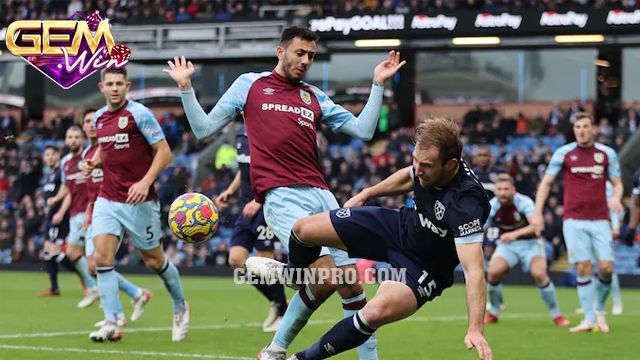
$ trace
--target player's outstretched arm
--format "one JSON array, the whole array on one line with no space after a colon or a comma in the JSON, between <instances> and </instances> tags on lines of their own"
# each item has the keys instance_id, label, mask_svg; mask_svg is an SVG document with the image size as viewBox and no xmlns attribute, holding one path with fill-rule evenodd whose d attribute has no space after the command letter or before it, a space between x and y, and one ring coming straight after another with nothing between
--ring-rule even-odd
<instances>
[{"instance_id":1,"label":"player's outstretched arm","mask_svg":"<svg viewBox=\"0 0 640 360\"><path fill-rule=\"evenodd\" d=\"M195 71L193 64L184 57L179 57L175 56L173 61L168 61L169 69L163 69L178 85L181 90L181 98L187 119L195 136L199 139L205 138L217 132L234 119L241 109L238 109L238 101L229 101L234 99L228 99L237 96L236 81L227 91L209 114L205 113L197 99L191 81L191 77Z\"/></svg>"},{"instance_id":2,"label":"player's outstretched arm","mask_svg":"<svg viewBox=\"0 0 640 360\"><path fill-rule=\"evenodd\" d=\"M354 116L343 108L330 102L321 101L321 104L327 104L335 106L336 110L332 110L330 106L323 109L329 109L323 116L328 115L328 117L334 116L337 118L344 116L348 118L339 128L339 131L354 137L369 141L374 135L378 120L383 98L384 86L385 81L395 75L400 68L407 62L405 61L400 61L400 53L395 51L389 51L389 58L377 65L374 71L373 83L368 101L358 117ZM330 119L324 121L331 121Z\"/></svg>"},{"instance_id":3,"label":"player's outstretched arm","mask_svg":"<svg viewBox=\"0 0 640 360\"><path fill-rule=\"evenodd\" d=\"M368 200L383 196L406 194L413 190L414 181L412 175L411 166L399 170L394 173L379 183L369 188L364 189L345 203L343 207L363 206Z\"/></svg>"},{"instance_id":4,"label":"player's outstretched arm","mask_svg":"<svg viewBox=\"0 0 640 360\"><path fill-rule=\"evenodd\" d=\"M484 330L483 318L486 302L486 286L484 278L484 258L481 242L465 244L456 244L457 253L464 272L467 298L468 314L468 320L469 324L468 331L464 339L466 347L469 350L475 347L481 360L492 360L492 351L488 343L483 336L483 328Z\"/></svg>"},{"instance_id":5,"label":"player's outstretched arm","mask_svg":"<svg viewBox=\"0 0 640 360\"><path fill-rule=\"evenodd\" d=\"M173 156L170 148L166 140L160 140L150 145L155 153L152 163L144 177L141 180L134 184L129 188L127 202L129 204L139 204L145 202L150 188L162 170L172 162Z\"/></svg>"},{"instance_id":6,"label":"player's outstretched arm","mask_svg":"<svg viewBox=\"0 0 640 360\"><path fill-rule=\"evenodd\" d=\"M71 195L72 194L68 193L67 194L64 198L60 207L56 213L54 215L52 219L52 224L56 225L60 224L64 218L64 216L70 207L71 205Z\"/></svg>"}]
</instances>

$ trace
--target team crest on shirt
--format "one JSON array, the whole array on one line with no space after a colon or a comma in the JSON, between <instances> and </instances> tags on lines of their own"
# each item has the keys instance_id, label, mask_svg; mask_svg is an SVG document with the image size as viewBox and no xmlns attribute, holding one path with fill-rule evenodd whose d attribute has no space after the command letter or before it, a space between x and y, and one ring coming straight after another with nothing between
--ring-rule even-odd
<instances>
[{"instance_id":1,"label":"team crest on shirt","mask_svg":"<svg viewBox=\"0 0 640 360\"><path fill-rule=\"evenodd\" d=\"M578 159L577 155L572 155L570 158L571 161L576 161Z\"/></svg>"},{"instance_id":2,"label":"team crest on shirt","mask_svg":"<svg viewBox=\"0 0 640 360\"><path fill-rule=\"evenodd\" d=\"M602 163L604 160L604 154L600 153L595 153L594 156L594 160L598 163Z\"/></svg>"},{"instance_id":3,"label":"team crest on shirt","mask_svg":"<svg viewBox=\"0 0 640 360\"><path fill-rule=\"evenodd\" d=\"M446 208L445 207L439 200L436 200L434 207L434 212L437 220L441 220L443 219Z\"/></svg>"},{"instance_id":4,"label":"team crest on shirt","mask_svg":"<svg viewBox=\"0 0 640 360\"><path fill-rule=\"evenodd\" d=\"M513 217L516 222L520 222L522 219L520 214L517 210L515 213L514 211Z\"/></svg>"},{"instance_id":5,"label":"team crest on shirt","mask_svg":"<svg viewBox=\"0 0 640 360\"><path fill-rule=\"evenodd\" d=\"M347 218L351 216L350 208L342 208L338 210L337 210L335 214L338 218Z\"/></svg>"},{"instance_id":6,"label":"team crest on shirt","mask_svg":"<svg viewBox=\"0 0 640 360\"><path fill-rule=\"evenodd\" d=\"M121 129L125 129L128 124L128 117L124 116L118 118L118 127Z\"/></svg>"},{"instance_id":7,"label":"team crest on shirt","mask_svg":"<svg viewBox=\"0 0 640 360\"><path fill-rule=\"evenodd\" d=\"M300 96L303 102L308 105L311 105L311 96L307 91L300 89Z\"/></svg>"}]
</instances>

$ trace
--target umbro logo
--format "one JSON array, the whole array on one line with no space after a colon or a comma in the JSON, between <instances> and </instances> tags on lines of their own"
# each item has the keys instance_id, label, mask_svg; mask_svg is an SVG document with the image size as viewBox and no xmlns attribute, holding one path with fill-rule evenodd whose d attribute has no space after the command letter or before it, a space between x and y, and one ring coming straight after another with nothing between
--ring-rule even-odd
<instances>
[{"instance_id":1,"label":"umbro logo","mask_svg":"<svg viewBox=\"0 0 640 360\"><path fill-rule=\"evenodd\" d=\"M335 349L330 343L326 343L324 346L325 351L330 354L332 354L332 355L336 353Z\"/></svg>"},{"instance_id":2,"label":"umbro logo","mask_svg":"<svg viewBox=\"0 0 640 360\"><path fill-rule=\"evenodd\" d=\"M272 88L264 88L263 91L264 95L271 95L276 91Z\"/></svg>"},{"instance_id":3,"label":"umbro logo","mask_svg":"<svg viewBox=\"0 0 640 360\"><path fill-rule=\"evenodd\" d=\"M102 129L104 125L104 123L100 123L99 125L98 123L98 129Z\"/></svg>"}]
</instances>

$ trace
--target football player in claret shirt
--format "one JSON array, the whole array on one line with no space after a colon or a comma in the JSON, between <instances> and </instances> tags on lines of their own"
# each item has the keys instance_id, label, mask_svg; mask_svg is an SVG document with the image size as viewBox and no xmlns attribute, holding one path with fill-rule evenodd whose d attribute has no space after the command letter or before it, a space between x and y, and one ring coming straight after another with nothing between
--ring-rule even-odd
<instances>
[{"instance_id":1,"label":"football player in claret shirt","mask_svg":"<svg viewBox=\"0 0 640 360\"><path fill-rule=\"evenodd\" d=\"M226 208L230 197L237 193L242 211L235 223L231 237L231 247L229 257L229 265L235 269L243 269L249 254L255 249L256 256L274 258L274 243L278 240L274 233L268 226L265 220L262 205L255 201L250 178L250 155L247 137L243 127L237 130L236 141L238 171L233 181L216 199L219 210ZM283 284L278 283L273 284L253 284L256 289L267 298L271 305L269 313L262 326L264 332L275 332L279 327L287 307L287 302Z\"/></svg>"},{"instance_id":2,"label":"football player in claret shirt","mask_svg":"<svg viewBox=\"0 0 640 360\"><path fill-rule=\"evenodd\" d=\"M352 258L363 258L390 263L394 269L405 269L405 279L401 281L383 281L374 297L354 315L339 322L317 342L308 348L293 355L289 360L315 360L328 358L358 346L368 339L379 327L409 317L428 302L433 300L454 283L454 269L461 262L465 276L468 310L468 331L464 339L467 349L476 348L480 359L492 360L492 351L483 335L483 316L486 300L482 243L484 235L483 226L490 212L489 201L481 184L461 158L462 146L459 127L452 119L430 118L417 125L412 166L400 170L374 186L365 189L347 202L344 208L311 216L295 223L289 244L290 261L288 265L272 260L264 260L260 263L247 263L247 270L264 277L273 278L286 266L292 269L308 267L321 253L321 246L329 246L345 250ZM413 191L415 208L390 209L363 205L369 200L382 196L405 194Z\"/></svg>"},{"instance_id":3,"label":"football player in claret shirt","mask_svg":"<svg viewBox=\"0 0 640 360\"><path fill-rule=\"evenodd\" d=\"M69 260L73 262L88 290L86 295L78 304L78 308L84 308L90 305L99 298L94 278L89 273L89 266L84 251L85 232L82 228L87 203L86 180L80 169L84 140L83 131L79 126L73 125L66 130L65 143L70 151L61 161L61 185L56 195L47 199L47 205L51 207L65 199L65 197L70 196L69 221L69 233L66 253Z\"/></svg>"},{"instance_id":4,"label":"football player in claret shirt","mask_svg":"<svg viewBox=\"0 0 640 360\"><path fill-rule=\"evenodd\" d=\"M101 168L94 168L87 180L86 188L88 200L83 223L82 228L85 232L85 254L89 262L89 268L92 275L96 274L95 260L93 256L94 251L91 221L94 205L98 195L103 179L103 172ZM129 295L133 300L134 309L130 319L135 322L141 317L144 311L144 307L151 297L151 292L145 289L139 287L123 277L120 273L116 272L119 289ZM91 160L99 147L98 141L93 121L94 109L87 109L83 116L83 130L86 136L89 140L89 146L84 149L81 157L85 160ZM127 324L126 317L123 311L120 299L118 297L117 302L117 326L121 327ZM104 326L107 320L103 320L96 323L95 326L100 327Z\"/></svg>"},{"instance_id":5,"label":"football player in claret shirt","mask_svg":"<svg viewBox=\"0 0 640 360\"><path fill-rule=\"evenodd\" d=\"M292 26L284 29L277 50L278 63L273 71L241 74L223 95L209 114L205 113L196 98L191 82L191 77L195 71L193 64L182 57L168 62L170 68L164 70L175 80L182 91L182 100L187 118L196 137L201 139L216 133L243 111L251 155L251 182L257 202L263 203L266 222L281 242L287 247L293 224L300 218L340 207L335 197L329 190L319 162L316 135L321 122L333 130L358 138L369 140L374 136L383 97L385 81L395 75L405 62L401 62L399 53L391 51L388 59L375 66L369 99L358 117L336 104L320 89L302 80L314 60L318 35L305 27ZM367 302L362 286L358 283L338 288L337 284L326 283L306 286L294 295L273 340L260 354L261 360L285 359L286 350L315 310L337 289L341 297L345 316L350 317ZM324 248L323 255L313 266L327 269L337 267L355 269L354 262L343 250ZM359 348L360 360L376 360L375 337Z\"/></svg>"},{"instance_id":6,"label":"football player in claret shirt","mask_svg":"<svg viewBox=\"0 0 640 360\"><path fill-rule=\"evenodd\" d=\"M596 135L594 118L589 113L576 113L573 128L576 141L558 148L553 154L536 196L534 223L537 233L541 232L543 225L542 214L544 206L555 178L561 173L563 178L564 194L564 212L563 231L568 253L569 261L577 266L577 290L585 318L580 324L570 329L571 332L589 332L596 328L602 332L608 332L609 328L605 318L604 305L610 291L614 260L610 219L610 210L620 213L623 209L621 202L623 191L617 154L608 146L595 142ZM608 179L614 187L611 199L607 205L606 183ZM593 279L592 257L598 261L598 275Z\"/></svg>"},{"instance_id":7,"label":"football player in claret shirt","mask_svg":"<svg viewBox=\"0 0 640 360\"><path fill-rule=\"evenodd\" d=\"M88 177L96 167L103 170L103 179L92 215L92 231L99 292L106 321L105 325L89 335L93 341L118 341L122 335L117 326L117 308L118 278L115 268L115 253L126 229L136 246L140 252L146 266L160 276L172 299L173 313L172 341L181 341L187 336L190 309L185 300L178 270L165 256L161 245L160 206L153 184L159 174L172 160L172 154L160 126L152 112L142 104L125 99L131 84L127 78L126 68L111 68L102 71L99 87L105 97L107 105L95 112L93 119L99 146L92 158L85 160L84 173Z\"/></svg>"},{"instance_id":8,"label":"football player in claret shirt","mask_svg":"<svg viewBox=\"0 0 640 360\"><path fill-rule=\"evenodd\" d=\"M502 296L502 286L500 282L503 276L512 268L520 263L524 271L529 272L539 288L541 297L547 306L555 324L561 326L567 326L571 325L560 313L555 287L547 272L547 263L543 239L535 235L535 229L530 223L535 213L535 207L532 199L516 191L514 180L508 173L500 174L495 178L494 197L490 200L491 212L485 226L487 230L487 236L497 242L497 248L491 259L488 274L488 294L490 305L489 312L485 318L485 323L497 323L500 312L500 300Z\"/></svg>"}]
</instances>

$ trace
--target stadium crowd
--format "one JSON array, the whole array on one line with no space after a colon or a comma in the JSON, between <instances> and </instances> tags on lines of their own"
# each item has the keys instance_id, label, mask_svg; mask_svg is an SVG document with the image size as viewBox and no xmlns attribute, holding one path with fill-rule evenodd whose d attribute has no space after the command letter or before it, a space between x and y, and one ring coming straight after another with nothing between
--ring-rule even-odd
<instances>
[{"instance_id":1,"label":"stadium crowd","mask_svg":"<svg viewBox=\"0 0 640 360\"><path fill-rule=\"evenodd\" d=\"M97 10L114 22L133 24L223 21L239 19L270 19L295 15L300 16L346 16L373 13L407 13L424 11L441 12L464 9L493 12L527 8L546 10L559 10L584 7L594 8L632 8L640 6L640 1L636 0L446 0L350 0L343 1L329 0L308 0L304 1L282 0L7 0L0 3L0 28L16 20L66 19L79 12L90 13Z\"/></svg>"},{"instance_id":2,"label":"stadium crowd","mask_svg":"<svg viewBox=\"0 0 640 360\"><path fill-rule=\"evenodd\" d=\"M0 219L0 263L40 261L45 202L39 184L45 170L42 164L41 149L48 143L62 145L64 130L75 121L71 112L57 116L46 125L42 122L30 121L25 131L16 136L16 120L0 112L0 200L2 204L2 215ZM466 161L474 166L476 172L508 172L515 178L518 191L533 197L554 149L571 139L571 115L584 107L577 103L566 109L556 108L545 118L529 119L522 115L516 118L503 117L490 105L482 105L468 112L460 121L463 125ZM363 188L378 182L397 170L411 164L412 130L401 128L376 137L380 140L368 144L324 129L318 139L322 166L330 187L341 204ZM213 198L224 190L234 178L234 165L225 164L211 167L211 171L199 184L194 184L190 165L192 158L205 145L195 141L184 117L168 113L160 121L178 161L163 172L156 183L165 221L171 203L178 195L190 191L201 192ZM168 257L176 264L186 266L226 266L231 230L242 209L236 200L232 199L229 207L222 211L219 230L209 243L196 246L176 241L163 219L164 232L163 241ZM565 252L562 230L562 193L560 183L553 187L544 216L546 224L544 236L548 240L547 251L552 259L559 259ZM637 128L640 121L636 104L622 110L619 120L600 119L600 141L618 150ZM125 240L125 246L121 246L117 257L120 265L139 264L141 259L131 243ZM376 204L391 207L412 206L411 197L386 197ZM286 256L286 249L277 249L277 256Z\"/></svg>"}]
</instances>

